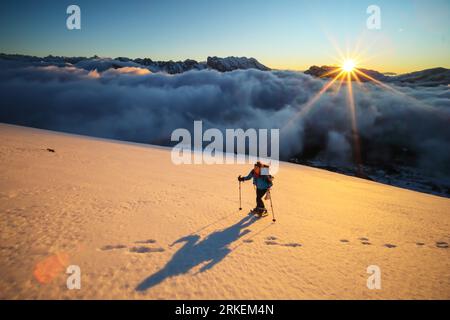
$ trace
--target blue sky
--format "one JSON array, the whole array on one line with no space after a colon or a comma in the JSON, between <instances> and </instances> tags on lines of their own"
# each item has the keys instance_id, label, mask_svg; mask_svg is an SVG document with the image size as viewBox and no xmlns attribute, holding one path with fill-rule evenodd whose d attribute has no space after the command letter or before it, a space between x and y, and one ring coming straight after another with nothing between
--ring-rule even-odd
<instances>
[{"instance_id":1,"label":"blue sky","mask_svg":"<svg viewBox=\"0 0 450 320\"><path fill-rule=\"evenodd\" d=\"M290 0L163 0L131 0L127 1L97 0L14 1L2 0L0 4L0 52L40 55L90 56L96 54L102 56L148 57L160 60L182 60L189 58L205 60L208 55L227 56L252 56L273 68L303 70L314 64L319 65L337 63L334 59L339 57L335 47L352 50L359 42L360 66L384 71L403 72L439 66L450 67L450 1L446 0L356 0L338 1L324 0L312 1ZM74 3L81 7L81 30L68 31L66 27L66 7ZM370 30L366 29L367 7L376 3L381 9L381 30Z\"/></svg>"}]
</instances>

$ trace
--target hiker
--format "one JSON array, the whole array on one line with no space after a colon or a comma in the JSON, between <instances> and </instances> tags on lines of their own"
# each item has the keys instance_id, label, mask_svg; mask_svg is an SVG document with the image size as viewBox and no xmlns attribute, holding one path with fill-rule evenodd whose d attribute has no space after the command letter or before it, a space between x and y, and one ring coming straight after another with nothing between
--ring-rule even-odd
<instances>
[{"instance_id":1,"label":"hiker","mask_svg":"<svg viewBox=\"0 0 450 320\"><path fill-rule=\"evenodd\" d=\"M264 203L262 198L272 186L272 182L273 178L272 176L268 174L268 170L262 174L262 169L270 168L259 161L255 163L254 167L246 177L239 176L237 180L241 182L249 180L253 177L253 183L256 187L256 207L251 212L260 215L267 213Z\"/></svg>"}]
</instances>

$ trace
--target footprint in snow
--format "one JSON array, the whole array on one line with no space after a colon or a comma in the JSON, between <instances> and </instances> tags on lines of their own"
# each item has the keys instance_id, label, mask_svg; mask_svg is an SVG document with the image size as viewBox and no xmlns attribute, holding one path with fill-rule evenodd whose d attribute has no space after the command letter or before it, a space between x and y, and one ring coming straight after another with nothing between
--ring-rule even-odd
<instances>
[{"instance_id":1,"label":"footprint in snow","mask_svg":"<svg viewBox=\"0 0 450 320\"><path fill-rule=\"evenodd\" d=\"M136 244L151 244L156 243L156 240L152 239L147 239L149 240L143 240L135 241Z\"/></svg>"},{"instance_id":2,"label":"footprint in snow","mask_svg":"<svg viewBox=\"0 0 450 320\"><path fill-rule=\"evenodd\" d=\"M366 245L371 245L371 243L370 243L368 238L364 237L359 238L357 239L361 241L361 244Z\"/></svg>"},{"instance_id":3,"label":"footprint in snow","mask_svg":"<svg viewBox=\"0 0 450 320\"><path fill-rule=\"evenodd\" d=\"M287 244L280 243L274 240L277 240L277 238L273 236L268 236L270 237L266 237L265 245L276 245L288 247L298 247L303 246L299 243L285 243Z\"/></svg>"},{"instance_id":4,"label":"footprint in snow","mask_svg":"<svg viewBox=\"0 0 450 320\"><path fill-rule=\"evenodd\" d=\"M141 246L137 246L139 247L131 247L129 250L129 252L136 253L148 253L157 252L161 252L165 251L164 249L160 247L158 248L153 248Z\"/></svg>"},{"instance_id":5,"label":"footprint in snow","mask_svg":"<svg viewBox=\"0 0 450 320\"><path fill-rule=\"evenodd\" d=\"M444 242L436 242L436 247L441 248L447 248L449 247L448 243Z\"/></svg>"},{"instance_id":6,"label":"footprint in snow","mask_svg":"<svg viewBox=\"0 0 450 320\"><path fill-rule=\"evenodd\" d=\"M297 243L286 243L288 244L284 244L284 246L291 247L298 247L302 246L301 244Z\"/></svg>"},{"instance_id":7,"label":"footprint in snow","mask_svg":"<svg viewBox=\"0 0 450 320\"><path fill-rule=\"evenodd\" d=\"M101 248L100 249L100 250L105 251L120 249L126 248L127 246L125 245L120 244L116 245L106 245Z\"/></svg>"},{"instance_id":8,"label":"footprint in snow","mask_svg":"<svg viewBox=\"0 0 450 320\"><path fill-rule=\"evenodd\" d=\"M146 253L157 252L161 252L165 251L162 247L158 247L154 248L143 245L149 244L153 244L157 241L153 239L148 239L146 240L140 240L133 242L136 244L143 244L140 246L131 246L128 251L134 253ZM100 248L100 250L104 251L108 251L112 250L121 249L127 248L129 246L122 244L118 244L116 245L106 245Z\"/></svg>"}]
</instances>

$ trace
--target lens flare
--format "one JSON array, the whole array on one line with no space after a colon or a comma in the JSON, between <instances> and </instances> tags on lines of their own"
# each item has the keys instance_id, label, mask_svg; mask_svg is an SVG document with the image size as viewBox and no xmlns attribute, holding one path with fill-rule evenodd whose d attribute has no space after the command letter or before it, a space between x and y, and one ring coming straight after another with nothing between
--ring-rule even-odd
<instances>
[{"instance_id":1,"label":"lens flare","mask_svg":"<svg viewBox=\"0 0 450 320\"><path fill-rule=\"evenodd\" d=\"M33 274L38 282L42 284L46 284L50 282L59 274L63 272L65 268L69 263L69 257L68 253L63 252L59 252L52 255L38 262L34 267Z\"/></svg>"},{"instance_id":2,"label":"lens flare","mask_svg":"<svg viewBox=\"0 0 450 320\"><path fill-rule=\"evenodd\" d=\"M348 72L348 73L353 71L355 69L356 65L354 61L352 60L346 60L343 65L342 68L344 71Z\"/></svg>"},{"instance_id":3,"label":"lens flare","mask_svg":"<svg viewBox=\"0 0 450 320\"><path fill-rule=\"evenodd\" d=\"M329 78L328 82L324 82L322 88L304 104L294 116L289 118L281 130L285 130L298 120L305 117L321 97L330 90L333 90L336 96L339 92L344 84L347 88L347 93L349 114L351 118L351 127L355 172L360 177L367 177L363 171L363 166L361 152L361 143L359 135L359 130L357 120L357 102L354 95L352 82L356 82L363 91L367 93L364 83L366 82L374 84L411 100L417 101L418 99L408 96L403 92L369 75L366 70L358 68L356 62L360 65L362 61L368 60L355 50L351 53L347 48L347 53L345 56L343 51L339 48L334 40L330 38L331 41L339 56L333 58L339 66L328 67L327 72L323 73L320 78Z\"/></svg>"}]
</instances>

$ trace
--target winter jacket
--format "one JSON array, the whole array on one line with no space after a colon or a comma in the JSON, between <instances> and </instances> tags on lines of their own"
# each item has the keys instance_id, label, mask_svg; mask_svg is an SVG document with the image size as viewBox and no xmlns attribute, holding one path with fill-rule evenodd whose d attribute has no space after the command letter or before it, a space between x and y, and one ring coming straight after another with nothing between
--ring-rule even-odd
<instances>
[{"instance_id":1,"label":"winter jacket","mask_svg":"<svg viewBox=\"0 0 450 320\"><path fill-rule=\"evenodd\" d=\"M252 169L251 172L245 177L243 177L243 180L251 180L249 179L253 178L253 183L256 187L257 189L261 189L265 190L270 188L273 184L269 181L269 177L271 176L260 176L262 175L256 176L256 175Z\"/></svg>"}]
</instances>

